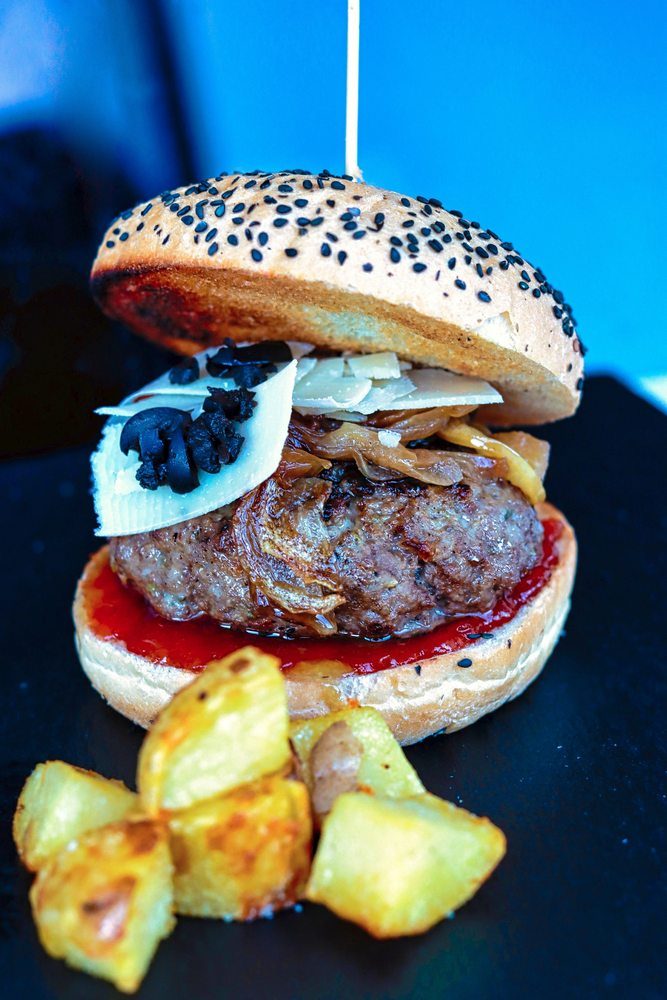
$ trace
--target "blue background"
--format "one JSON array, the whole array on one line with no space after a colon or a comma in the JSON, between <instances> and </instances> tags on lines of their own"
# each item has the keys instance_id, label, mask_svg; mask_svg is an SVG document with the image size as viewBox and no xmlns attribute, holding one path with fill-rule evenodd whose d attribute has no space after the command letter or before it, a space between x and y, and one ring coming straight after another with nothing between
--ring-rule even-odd
<instances>
[{"instance_id":1,"label":"blue background","mask_svg":"<svg viewBox=\"0 0 667 1000\"><path fill-rule=\"evenodd\" d=\"M435 196L509 239L569 297L589 351L589 369L619 370L631 376L667 372L667 287L663 264L666 212L667 5L659 0L633 4L616 0L568 0L542 5L518 0L457 5L433 0L362 0L359 161L368 182L412 194ZM164 0L161 7L171 41L193 168L200 177L226 169L294 167L343 169L346 0L207 2ZM0 132L22 122L55 123L85 159L122 164L139 197L187 179L179 175L176 145L155 72L146 4L129 0L5 0L0 6Z\"/></svg>"}]
</instances>

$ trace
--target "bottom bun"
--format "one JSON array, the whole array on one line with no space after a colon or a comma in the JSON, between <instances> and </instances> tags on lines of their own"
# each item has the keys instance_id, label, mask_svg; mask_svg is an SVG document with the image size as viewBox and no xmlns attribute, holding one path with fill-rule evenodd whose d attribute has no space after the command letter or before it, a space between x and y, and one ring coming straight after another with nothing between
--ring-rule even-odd
<instances>
[{"instance_id":1,"label":"bottom bun","mask_svg":"<svg viewBox=\"0 0 667 1000\"><path fill-rule=\"evenodd\" d=\"M535 597L522 607L511 621L494 630L492 637L471 643L462 650L369 674L348 673L340 663L299 664L285 673L291 718L302 719L321 715L351 705L373 706L380 711L401 744L412 744L436 732L459 730L519 695L540 672L559 638L569 608L576 563L576 541L572 528L560 512L549 504L537 505L541 519L558 518L564 529L557 543L558 559L550 578ZM120 640L99 637L91 627L85 597L86 583L94 578L109 555L105 547L91 558L79 582L73 608L77 651L84 670L96 690L119 712L146 729L174 694L197 675L192 671L155 662L129 651ZM464 657L473 663L464 669L457 664Z\"/></svg>"}]
</instances>

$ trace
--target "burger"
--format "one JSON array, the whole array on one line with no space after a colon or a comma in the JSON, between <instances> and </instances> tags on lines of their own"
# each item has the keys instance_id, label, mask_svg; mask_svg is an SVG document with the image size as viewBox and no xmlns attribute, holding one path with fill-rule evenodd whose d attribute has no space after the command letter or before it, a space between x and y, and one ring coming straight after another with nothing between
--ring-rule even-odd
<instances>
[{"instance_id":1,"label":"burger","mask_svg":"<svg viewBox=\"0 0 667 1000\"><path fill-rule=\"evenodd\" d=\"M305 718L356 704L376 706L403 744L465 726L521 693L540 671L560 636L569 605L576 560L576 539L565 517L544 498L549 446L525 428L573 415L581 395L584 351L565 297L510 244L432 197L408 197L331 174L293 171L226 174L170 191L119 215L105 234L92 269L92 293L105 313L180 356L167 373L99 413L107 418L92 463L98 534L109 541L88 561L73 602L77 649L85 673L111 706L146 727L170 697L213 660L248 643L276 653L283 665L292 717Z\"/></svg>"}]
</instances>

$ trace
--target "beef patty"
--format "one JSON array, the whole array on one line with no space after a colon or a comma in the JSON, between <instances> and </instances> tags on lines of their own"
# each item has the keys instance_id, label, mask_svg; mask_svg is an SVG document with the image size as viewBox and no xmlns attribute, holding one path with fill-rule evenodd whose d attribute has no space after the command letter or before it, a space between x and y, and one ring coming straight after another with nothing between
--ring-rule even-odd
<instances>
[{"instance_id":1,"label":"beef patty","mask_svg":"<svg viewBox=\"0 0 667 1000\"><path fill-rule=\"evenodd\" d=\"M310 636L335 633L376 638L425 632L455 616L486 611L539 560L543 530L533 508L519 491L504 480L464 481L448 488L407 481L372 483L346 464L338 463L320 477L301 478L285 485L274 476L233 505L174 526L147 533L111 539L111 566L124 583L133 585L163 617L185 620L203 613L233 628L291 636Z\"/></svg>"}]
</instances>

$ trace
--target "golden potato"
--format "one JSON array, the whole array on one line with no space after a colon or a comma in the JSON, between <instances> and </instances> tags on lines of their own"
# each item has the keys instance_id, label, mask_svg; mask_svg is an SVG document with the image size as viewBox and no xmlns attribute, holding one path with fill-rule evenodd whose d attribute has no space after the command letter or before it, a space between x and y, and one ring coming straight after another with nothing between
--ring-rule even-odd
<instances>
[{"instance_id":1,"label":"golden potato","mask_svg":"<svg viewBox=\"0 0 667 1000\"><path fill-rule=\"evenodd\" d=\"M143 743L138 762L138 786L143 805L149 814L156 815L162 810L183 809L280 769L289 761L288 718L285 686L278 660L251 647L247 647L221 660L209 664L202 675L176 695L161 713Z\"/></svg>"},{"instance_id":2,"label":"golden potato","mask_svg":"<svg viewBox=\"0 0 667 1000\"><path fill-rule=\"evenodd\" d=\"M121 782L104 778L96 773L73 766L61 761L49 761L36 767L23 786L14 815L13 836L21 860L28 869L37 870L51 855L69 842L87 831L124 818L137 805L138 797Z\"/></svg>"},{"instance_id":3,"label":"golden potato","mask_svg":"<svg viewBox=\"0 0 667 1000\"><path fill-rule=\"evenodd\" d=\"M56 855L41 868L30 892L30 900L41 943L49 954L93 975L112 981L121 991L132 993L138 988L159 943L173 928L173 869L169 852L167 829L161 824L145 819L122 821L88 832Z\"/></svg>"},{"instance_id":4,"label":"golden potato","mask_svg":"<svg viewBox=\"0 0 667 1000\"><path fill-rule=\"evenodd\" d=\"M381 798L359 792L340 795L325 821L306 892L307 898L325 905L339 916L357 923L378 939L423 932L468 900L496 866L505 852L505 836L488 819L481 819L434 796L426 794L407 799Z\"/></svg>"},{"instance_id":5,"label":"golden potato","mask_svg":"<svg viewBox=\"0 0 667 1000\"><path fill-rule=\"evenodd\" d=\"M302 767L302 772L311 792L315 812L320 818L329 811L337 795L347 791L370 790L380 795L399 798L413 796L424 792L424 787L380 713L375 708L345 708L325 716L293 723L291 727L291 741Z\"/></svg>"},{"instance_id":6,"label":"golden potato","mask_svg":"<svg viewBox=\"0 0 667 1000\"><path fill-rule=\"evenodd\" d=\"M250 920L290 905L302 897L310 866L312 828L307 788L302 783L275 775L241 787L225 795L208 800L170 816L171 849L175 867L175 903L177 912L194 916L219 917L227 919Z\"/></svg>"}]
</instances>

